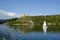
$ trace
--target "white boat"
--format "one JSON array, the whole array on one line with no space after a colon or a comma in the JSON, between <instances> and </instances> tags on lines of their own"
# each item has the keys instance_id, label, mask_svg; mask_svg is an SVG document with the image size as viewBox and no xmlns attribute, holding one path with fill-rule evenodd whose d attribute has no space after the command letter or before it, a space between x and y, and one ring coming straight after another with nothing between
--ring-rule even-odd
<instances>
[{"instance_id":1,"label":"white boat","mask_svg":"<svg viewBox=\"0 0 60 40\"><path fill-rule=\"evenodd\" d=\"M45 22L44 20L43 26L43 30L45 34L46 34L48 26L47 28L46 20Z\"/></svg>"}]
</instances>

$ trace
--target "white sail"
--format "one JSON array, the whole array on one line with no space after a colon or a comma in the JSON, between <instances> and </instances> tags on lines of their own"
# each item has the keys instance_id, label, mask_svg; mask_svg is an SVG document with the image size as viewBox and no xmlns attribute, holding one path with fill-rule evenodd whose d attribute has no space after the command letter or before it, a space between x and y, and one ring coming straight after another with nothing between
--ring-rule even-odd
<instances>
[{"instance_id":1,"label":"white sail","mask_svg":"<svg viewBox=\"0 0 60 40\"><path fill-rule=\"evenodd\" d=\"M43 26L43 30L45 34L46 34L48 26L47 28L46 20L45 22L44 20Z\"/></svg>"}]
</instances>

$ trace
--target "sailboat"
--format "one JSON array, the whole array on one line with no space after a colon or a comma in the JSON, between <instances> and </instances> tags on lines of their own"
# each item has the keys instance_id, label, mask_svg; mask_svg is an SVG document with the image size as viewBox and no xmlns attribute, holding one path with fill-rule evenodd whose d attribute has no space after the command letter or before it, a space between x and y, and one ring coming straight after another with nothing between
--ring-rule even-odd
<instances>
[{"instance_id":1,"label":"sailboat","mask_svg":"<svg viewBox=\"0 0 60 40\"><path fill-rule=\"evenodd\" d=\"M45 22L44 20L43 26L43 30L45 34L46 34L48 26L47 28L46 20Z\"/></svg>"}]
</instances>

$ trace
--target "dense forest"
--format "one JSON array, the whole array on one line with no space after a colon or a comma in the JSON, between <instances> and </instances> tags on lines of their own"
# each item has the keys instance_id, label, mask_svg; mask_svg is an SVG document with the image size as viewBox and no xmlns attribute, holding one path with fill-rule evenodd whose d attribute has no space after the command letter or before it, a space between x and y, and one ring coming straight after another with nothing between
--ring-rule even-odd
<instances>
[{"instance_id":1,"label":"dense forest","mask_svg":"<svg viewBox=\"0 0 60 40\"><path fill-rule=\"evenodd\" d=\"M60 15L48 15L46 16L34 16L28 17L30 16L25 17L26 20L30 20L31 19L34 23L36 25L42 25L45 19L45 21L46 21L48 25L60 25ZM9 22L12 23L16 23L18 19L20 20L24 20L24 17L19 17L21 18L16 18L5 20L0 20L0 24L1 23L7 22L5 23ZM19 22L19 21L18 20L18 22Z\"/></svg>"},{"instance_id":2,"label":"dense forest","mask_svg":"<svg viewBox=\"0 0 60 40\"><path fill-rule=\"evenodd\" d=\"M45 21L44 20L46 21L48 25L60 25L60 15L48 15L46 16L32 16L32 18L35 24L41 24Z\"/></svg>"}]
</instances>

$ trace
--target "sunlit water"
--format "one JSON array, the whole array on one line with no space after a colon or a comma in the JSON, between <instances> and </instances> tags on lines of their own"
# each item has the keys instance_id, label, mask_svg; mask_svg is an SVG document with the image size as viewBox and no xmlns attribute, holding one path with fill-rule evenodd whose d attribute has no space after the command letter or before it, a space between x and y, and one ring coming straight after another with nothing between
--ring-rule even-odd
<instances>
[{"instance_id":1,"label":"sunlit water","mask_svg":"<svg viewBox=\"0 0 60 40\"><path fill-rule=\"evenodd\" d=\"M0 25L0 37L2 37L2 38L9 38L9 39L0 39L0 40L60 40L60 33L59 32L48 32L45 34L43 32L29 32L27 35L25 35L23 33L22 34L21 33L19 33L21 31L14 30L10 28L4 28L7 27L7 26L4 25ZM1 29L3 32L1 32ZM1 34L3 34L2 36ZM10 36L9 34L11 34ZM9 32L7 33L7 32ZM10 33L8 34L8 33ZM6 29L6 30L5 29ZM5 31L4 30L5 30ZM8 30L8 31L7 31ZM12 30L12 31L11 30ZM10 38L9 38L10 37Z\"/></svg>"}]
</instances>

